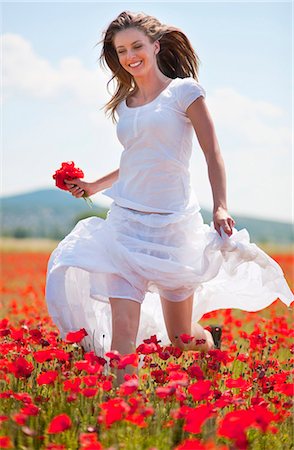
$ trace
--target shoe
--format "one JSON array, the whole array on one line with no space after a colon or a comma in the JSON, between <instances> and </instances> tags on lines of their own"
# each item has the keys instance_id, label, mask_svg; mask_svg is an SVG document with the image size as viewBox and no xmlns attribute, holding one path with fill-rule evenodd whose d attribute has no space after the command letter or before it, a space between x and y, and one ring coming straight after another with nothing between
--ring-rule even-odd
<instances>
[{"instance_id":1,"label":"shoe","mask_svg":"<svg viewBox=\"0 0 294 450\"><path fill-rule=\"evenodd\" d=\"M219 325L210 325L209 327L209 331L211 332L213 339L215 347L215 349L221 349L221 345L222 329L223 327Z\"/></svg>"}]
</instances>

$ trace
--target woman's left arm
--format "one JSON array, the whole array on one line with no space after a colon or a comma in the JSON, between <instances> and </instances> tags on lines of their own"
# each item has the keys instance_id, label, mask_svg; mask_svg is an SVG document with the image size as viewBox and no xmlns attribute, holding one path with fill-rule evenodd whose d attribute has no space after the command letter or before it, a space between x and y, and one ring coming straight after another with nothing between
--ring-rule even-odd
<instances>
[{"instance_id":1,"label":"woman's left arm","mask_svg":"<svg viewBox=\"0 0 294 450\"><path fill-rule=\"evenodd\" d=\"M212 190L214 206L213 209L213 220L215 228L221 236L220 227L221 226L228 235L232 235L232 230L235 224L234 220L228 213L226 198L226 175L224 163L220 150L212 119L210 115L203 97L199 97L188 107L186 112L194 128L200 146L205 156L208 168L208 174Z\"/></svg>"}]
</instances>

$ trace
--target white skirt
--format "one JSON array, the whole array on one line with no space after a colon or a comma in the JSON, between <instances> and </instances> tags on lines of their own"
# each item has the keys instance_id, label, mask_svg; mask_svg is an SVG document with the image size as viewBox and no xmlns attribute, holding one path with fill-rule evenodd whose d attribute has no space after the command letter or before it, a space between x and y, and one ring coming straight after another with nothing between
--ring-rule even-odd
<instances>
[{"instance_id":1,"label":"white skirt","mask_svg":"<svg viewBox=\"0 0 294 450\"><path fill-rule=\"evenodd\" d=\"M52 253L48 262L45 295L49 312L63 339L68 332L85 328L88 334L81 343L86 350L94 350L99 357L110 350L112 333L110 297L131 299L142 304L137 344L155 334L163 345L169 343L161 307L160 294L171 301L182 301L194 292L193 322L199 320L205 313L224 308L236 308L247 311L257 311L266 307L278 298L289 306L294 297L286 281L281 267L254 243L250 243L249 233L244 227L241 231L234 228L230 237L221 229L221 237L215 229L212 221L210 226L204 223L200 211L188 214L169 214L145 213L121 207L113 202L105 220L95 217L80 220L73 229L58 245Z\"/></svg>"}]
</instances>

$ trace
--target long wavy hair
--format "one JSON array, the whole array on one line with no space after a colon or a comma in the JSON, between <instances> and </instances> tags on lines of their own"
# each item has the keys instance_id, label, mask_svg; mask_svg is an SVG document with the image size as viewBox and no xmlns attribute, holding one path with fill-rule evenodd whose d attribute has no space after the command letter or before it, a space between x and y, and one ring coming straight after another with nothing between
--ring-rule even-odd
<instances>
[{"instance_id":1,"label":"long wavy hair","mask_svg":"<svg viewBox=\"0 0 294 450\"><path fill-rule=\"evenodd\" d=\"M120 102L127 98L129 94L137 91L137 86L134 77L121 66L113 43L114 37L117 32L131 28L136 28L145 33L152 43L159 39L160 43L160 50L156 55L158 67L163 74L172 79L177 78L193 77L198 82L198 70L201 63L188 38L180 29L173 26L163 24L156 18L142 12L138 13L134 13L129 11L123 11L111 22L106 30L102 32L102 38L96 45L103 43L99 61L101 67L110 69L112 73L112 77L107 83L107 89L112 80L116 80L116 87L111 99L104 105L102 109L111 116L113 122L116 123L115 111Z\"/></svg>"}]
</instances>

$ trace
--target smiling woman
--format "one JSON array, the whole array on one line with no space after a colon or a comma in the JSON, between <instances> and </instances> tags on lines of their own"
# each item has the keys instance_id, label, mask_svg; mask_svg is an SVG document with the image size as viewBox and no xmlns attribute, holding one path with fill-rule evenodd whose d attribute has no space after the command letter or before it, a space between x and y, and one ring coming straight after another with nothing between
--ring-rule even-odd
<instances>
[{"instance_id":1,"label":"smiling woman","mask_svg":"<svg viewBox=\"0 0 294 450\"><path fill-rule=\"evenodd\" d=\"M116 91L104 108L113 118L117 115L117 136L124 148L121 156L119 169L93 183L82 182L78 178L71 181L70 190L76 197L80 196L79 187L94 192L101 191L113 200L105 222L97 217L81 220L52 253L48 265L46 296L49 312L65 338L67 332L84 328L88 334L82 341L83 348L94 349L99 353L111 349L126 354L134 352L137 338L145 339L154 334L163 342L167 340L183 349L208 351L218 344L213 335L197 323L204 313L225 308L237 308L248 311L256 311L264 308L278 298L289 305L294 297L278 264L250 240L247 229L237 230L227 207L225 169L212 120L205 102L206 92L198 80L198 58L188 39L180 29L162 24L155 18L142 13L124 12L111 22L104 34L102 51L100 61L105 62L117 84ZM205 155L214 200L213 217L210 227L203 221L198 200L191 186L189 167L194 131ZM180 339L181 335L189 335L185 342Z\"/></svg>"}]
</instances>

